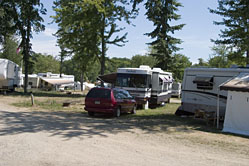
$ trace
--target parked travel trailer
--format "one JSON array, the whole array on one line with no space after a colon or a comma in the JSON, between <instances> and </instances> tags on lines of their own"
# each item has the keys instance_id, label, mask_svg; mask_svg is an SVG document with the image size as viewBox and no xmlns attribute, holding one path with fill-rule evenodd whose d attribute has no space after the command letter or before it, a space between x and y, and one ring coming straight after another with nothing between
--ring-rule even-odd
<instances>
[{"instance_id":1,"label":"parked travel trailer","mask_svg":"<svg viewBox=\"0 0 249 166\"><path fill-rule=\"evenodd\" d=\"M14 87L19 87L21 84L21 68L15 63L9 60L5 59L0 59L0 90L7 90L12 91L16 88Z\"/></svg>"},{"instance_id":2,"label":"parked travel trailer","mask_svg":"<svg viewBox=\"0 0 249 166\"><path fill-rule=\"evenodd\" d=\"M181 96L181 85L182 87L181 83L177 82L173 82L172 89L172 96L180 98Z\"/></svg>"},{"instance_id":3,"label":"parked travel trailer","mask_svg":"<svg viewBox=\"0 0 249 166\"><path fill-rule=\"evenodd\" d=\"M28 89L34 88L38 88L40 83L40 77L37 76L37 74L29 74L28 77ZM22 78L21 85L24 86L25 74L22 74L21 76Z\"/></svg>"},{"instance_id":4,"label":"parked travel trailer","mask_svg":"<svg viewBox=\"0 0 249 166\"><path fill-rule=\"evenodd\" d=\"M117 72L117 77L116 81L115 86L116 87L122 88L130 92L131 95L134 96L138 104L139 105L143 105L146 109L150 104L150 107L154 107L159 104L161 104L167 101L168 101L171 96L172 90L172 86L173 80L172 73L163 71L159 68L154 68L152 69L148 66L143 66L143 65L138 68L119 68Z\"/></svg>"},{"instance_id":5,"label":"parked travel trailer","mask_svg":"<svg viewBox=\"0 0 249 166\"><path fill-rule=\"evenodd\" d=\"M218 89L220 85L240 74L240 73L249 72L249 68L187 68L184 72L184 77L182 87L182 104L177 111L176 114L179 115L186 113L194 113L198 110L202 110L206 112L216 112L217 108L217 103L218 98L217 97L219 93L219 104L220 116L224 116L226 107L227 91L219 91Z\"/></svg>"}]
</instances>

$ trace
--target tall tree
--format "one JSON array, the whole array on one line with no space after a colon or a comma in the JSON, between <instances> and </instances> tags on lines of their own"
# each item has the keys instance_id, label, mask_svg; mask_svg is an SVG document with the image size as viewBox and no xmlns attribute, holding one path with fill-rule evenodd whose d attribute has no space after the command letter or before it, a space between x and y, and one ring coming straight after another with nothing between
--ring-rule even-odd
<instances>
[{"instance_id":1,"label":"tall tree","mask_svg":"<svg viewBox=\"0 0 249 166\"><path fill-rule=\"evenodd\" d=\"M39 73L46 72L59 73L60 69L59 62L56 58L51 55L46 55L39 53L34 53L32 56L31 60L33 64L32 67L32 72L28 72L31 73Z\"/></svg>"},{"instance_id":2,"label":"tall tree","mask_svg":"<svg viewBox=\"0 0 249 166\"><path fill-rule=\"evenodd\" d=\"M7 22L7 26L2 29L6 30L5 35L9 32L16 32L16 34L21 36L21 42L20 47L24 48L23 49L23 57L25 68L24 93L28 92L27 91L28 80L29 64L31 47L30 38L32 38L32 31L39 32L44 30L45 26L42 24L43 20L40 14L46 14L46 9L44 8L42 3L40 3L40 0L21 0L17 1L9 0L2 0L0 4L4 11L4 17ZM5 28L9 28L9 30L8 30Z\"/></svg>"},{"instance_id":3,"label":"tall tree","mask_svg":"<svg viewBox=\"0 0 249 166\"><path fill-rule=\"evenodd\" d=\"M65 46L60 45L60 48L61 50L58 57L59 57L60 63L60 77L62 77L63 65L63 63L66 57L69 56L68 53L64 47Z\"/></svg>"},{"instance_id":4,"label":"tall tree","mask_svg":"<svg viewBox=\"0 0 249 166\"><path fill-rule=\"evenodd\" d=\"M22 55L20 54L17 55L17 51L16 53L18 47L18 43L16 38L15 37L10 35L6 35L4 38L2 45L2 55L0 57L1 58L9 59L10 60L20 65L21 65L22 57Z\"/></svg>"},{"instance_id":5,"label":"tall tree","mask_svg":"<svg viewBox=\"0 0 249 166\"><path fill-rule=\"evenodd\" d=\"M213 13L217 14L223 17L222 21L214 21L215 26L216 25L224 25L226 28L223 30L221 30L221 34L219 36L223 39L211 40L217 44L224 44L235 48L235 52L238 56L245 55L246 55L246 61L248 65L249 63L249 1L247 0L218 0L218 5L217 9L210 9L210 12Z\"/></svg>"},{"instance_id":6,"label":"tall tree","mask_svg":"<svg viewBox=\"0 0 249 166\"><path fill-rule=\"evenodd\" d=\"M8 13L13 10L11 10L11 6L5 4L7 3L3 1L0 1L0 44L3 43L4 39L4 37L8 37L10 35L8 34L13 34L15 32L12 27L13 26L12 23L12 16Z\"/></svg>"},{"instance_id":7,"label":"tall tree","mask_svg":"<svg viewBox=\"0 0 249 166\"><path fill-rule=\"evenodd\" d=\"M180 30L183 28L184 24L174 25L170 25L171 20L172 21L176 21L180 19L180 15L179 15L175 13L179 10L177 9L182 6L177 0L156 0L152 1L148 0L145 4L145 8L147 9L146 15L148 20L152 21L154 24L155 28L152 32L145 34L147 35L153 39L155 39L153 42L149 43L155 50L155 51L152 55L156 57L158 61L158 62L157 66L162 68L164 70L171 70L171 65L173 61L173 53L181 49L177 47L177 43L178 44L182 43L182 41L172 36L175 32L176 31Z\"/></svg>"},{"instance_id":8,"label":"tall tree","mask_svg":"<svg viewBox=\"0 0 249 166\"><path fill-rule=\"evenodd\" d=\"M157 62L156 58L150 55L136 55L132 57L131 60L131 67L133 67L137 68L141 65L147 65L151 67L151 68L155 66L156 66Z\"/></svg>"},{"instance_id":9,"label":"tall tree","mask_svg":"<svg viewBox=\"0 0 249 166\"><path fill-rule=\"evenodd\" d=\"M198 63L193 65L193 67L208 67L209 65L206 61L205 62L203 58L198 58Z\"/></svg>"},{"instance_id":10,"label":"tall tree","mask_svg":"<svg viewBox=\"0 0 249 166\"><path fill-rule=\"evenodd\" d=\"M227 62L230 60L228 60L228 56L230 53L229 47L228 49L225 45L216 45L211 48L212 52L213 52L208 61L210 67L214 67L221 68L230 67L228 66L232 63Z\"/></svg>"},{"instance_id":11,"label":"tall tree","mask_svg":"<svg viewBox=\"0 0 249 166\"><path fill-rule=\"evenodd\" d=\"M58 23L59 29L56 34L58 39L57 41L62 50L60 56L62 61L66 53L67 54L72 55L71 63L72 62L74 67L78 69L73 69L74 73L73 73L81 83L81 89L83 92L83 83L86 71L86 70L90 68L92 61L96 59L99 54L99 40L97 27L100 19L98 15L96 15L98 4L92 1L83 1L77 0L73 1L67 0L61 0L53 2L55 3L54 9L57 15L53 16L56 23Z\"/></svg>"},{"instance_id":12,"label":"tall tree","mask_svg":"<svg viewBox=\"0 0 249 166\"><path fill-rule=\"evenodd\" d=\"M60 28L57 35L61 43L62 43L74 53L78 55L81 55L86 58L90 58L94 56L98 57L101 65L101 74L104 74L105 70L106 58L107 44L113 44L118 46L122 46L124 45L127 33L121 36L117 35L113 35L119 33L125 28L119 28L117 23L123 20L130 24L130 19L135 17L135 11L130 11L126 8L128 5L127 1L123 0L97 0L91 1L71 0L57 0L55 4L54 10L56 11L56 16L54 16L55 21L57 22ZM79 58L83 61L86 59ZM81 62L83 63L87 65L87 63Z\"/></svg>"},{"instance_id":13,"label":"tall tree","mask_svg":"<svg viewBox=\"0 0 249 166\"><path fill-rule=\"evenodd\" d=\"M192 63L190 62L189 58L181 54L175 54L173 58L172 65L173 63L173 66L171 70L171 71L173 74L174 79L178 81L182 81L183 80L184 70L185 68L190 67L191 67Z\"/></svg>"},{"instance_id":14,"label":"tall tree","mask_svg":"<svg viewBox=\"0 0 249 166\"><path fill-rule=\"evenodd\" d=\"M115 33L118 33L125 29L123 28L119 28L118 26L118 22L123 20L127 23L130 24L130 19L135 18L137 11L135 10L132 11L127 9L127 8L129 4L126 0L103 0L101 4L101 8L102 9L98 10L98 15L99 13L101 17L100 24L100 28L101 48L101 54L100 58L101 68L101 72L99 73L104 74L105 72L105 63L107 47L107 44L111 44L122 47L126 41L127 43L126 39L127 33L126 33L120 37L117 35L113 37Z\"/></svg>"}]
</instances>

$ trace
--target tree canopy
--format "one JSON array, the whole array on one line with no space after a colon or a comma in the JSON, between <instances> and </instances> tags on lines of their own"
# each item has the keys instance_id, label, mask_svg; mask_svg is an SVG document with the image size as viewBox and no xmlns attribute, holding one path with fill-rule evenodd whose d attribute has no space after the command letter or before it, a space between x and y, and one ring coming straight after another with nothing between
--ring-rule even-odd
<instances>
[{"instance_id":1,"label":"tree canopy","mask_svg":"<svg viewBox=\"0 0 249 166\"><path fill-rule=\"evenodd\" d=\"M147 10L146 15L148 20L153 22L155 28L152 32L145 34L155 40L148 44L152 45L155 50L152 55L156 57L158 61L157 66L162 68L164 70L168 70L172 69L171 65L173 61L174 52L175 52L181 49L177 47L177 44L179 44L183 41L172 36L175 32L180 30L183 28L184 24L174 25L170 25L171 20L172 21L176 21L180 19L180 15L179 15L175 13L179 10L177 9L182 6L177 0L159 0L149 1L149 0L145 3L145 7Z\"/></svg>"},{"instance_id":2,"label":"tree canopy","mask_svg":"<svg viewBox=\"0 0 249 166\"><path fill-rule=\"evenodd\" d=\"M215 26L216 25L224 25L226 29L222 30L221 29L221 34L219 35L221 39L213 40L211 40L217 44L224 44L234 48L234 51L237 56L242 56L246 55L246 61L248 65L249 63L249 1L247 0L218 0L218 5L217 9L210 9L211 14L212 13L217 14L223 17L222 21L214 21Z\"/></svg>"},{"instance_id":3,"label":"tree canopy","mask_svg":"<svg viewBox=\"0 0 249 166\"><path fill-rule=\"evenodd\" d=\"M46 14L46 9L44 8L42 3L40 3L40 0L21 0L17 1L9 0L2 0L0 3L0 8L1 12L0 17L4 19L0 23L0 29L4 31L0 33L0 38L2 38L2 35L6 35L13 34L19 35L21 37L21 41L20 46L23 49L22 54L23 52L23 57L25 68L25 69L24 92L27 93L28 77L29 69L30 53L32 46L30 42L30 38L32 38L32 31L37 32L43 31L46 27L42 24L43 20L43 18L39 15L42 14Z\"/></svg>"}]
</instances>

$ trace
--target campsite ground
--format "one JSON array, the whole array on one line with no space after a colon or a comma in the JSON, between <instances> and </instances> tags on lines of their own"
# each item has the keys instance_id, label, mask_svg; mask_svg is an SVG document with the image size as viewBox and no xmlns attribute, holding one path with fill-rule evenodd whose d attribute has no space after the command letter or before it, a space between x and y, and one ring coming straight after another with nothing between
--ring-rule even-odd
<instances>
[{"instance_id":1,"label":"campsite ground","mask_svg":"<svg viewBox=\"0 0 249 166\"><path fill-rule=\"evenodd\" d=\"M185 118L177 117L173 113L180 104L169 104L156 110L141 110L135 115L125 115L118 118L113 118L108 116L100 115L96 117L88 117L86 113L83 109L84 99L81 95L73 95L42 93L35 93L36 106L31 108L29 96L24 96L17 94L6 96L0 95L0 166L21 165L19 166L36 165L106 165L209 165L249 165L249 138L229 134L225 134L211 126L207 126L205 122L186 117ZM67 101L73 102L71 106L67 108L61 108L62 103Z\"/></svg>"}]
</instances>

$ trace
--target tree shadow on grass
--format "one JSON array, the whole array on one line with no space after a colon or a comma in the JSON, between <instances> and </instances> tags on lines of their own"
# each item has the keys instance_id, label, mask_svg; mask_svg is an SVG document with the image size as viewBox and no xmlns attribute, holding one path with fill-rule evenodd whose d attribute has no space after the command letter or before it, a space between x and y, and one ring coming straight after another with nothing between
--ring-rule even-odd
<instances>
[{"instance_id":1,"label":"tree shadow on grass","mask_svg":"<svg viewBox=\"0 0 249 166\"><path fill-rule=\"evenodd\" d=\"M87 95L79 94L69 94L60 92L56 92L50 91L51 92L43 91L34 91L32 92L34 96L41 97L62 97L77 98L84 97ZM31 93L30 92L25 94L26 93L20 92L12 92L10 93L9 93L5 96L30 96Z\"/></svg>"},{"instance_id":2,"label":"tree shadow on grass","mask_svg":"<svg viewBox=\"0 0 249 166\"><path fill-rule=\"evenodd\" d=\"M139 129L146 133L155 133L166 132L170 133L174 128L174 132L183 132L190 133L196 130L215 133L220 133L220 130L215 129L214 127L206 126L206 123L201 121L195 121L190 118L181 118L176 116L172 114L150 115L146 115L141 116L137 115L124 115L119 118L114 118L108 115L98 115L94 117L90 117L85 113L52 112L35 112L37 111L30 112L26 111L18 112L0 111L0 136L9 135L14 135L24 133L30 133L45 132L50 134L50 136L60 136L67 140L76 137L80 139L89 138L96 136L108 137L108 134L116 134L122 132L128 132L133 133L136 131L132 129Z\"/></svg>"}]
</instances>

